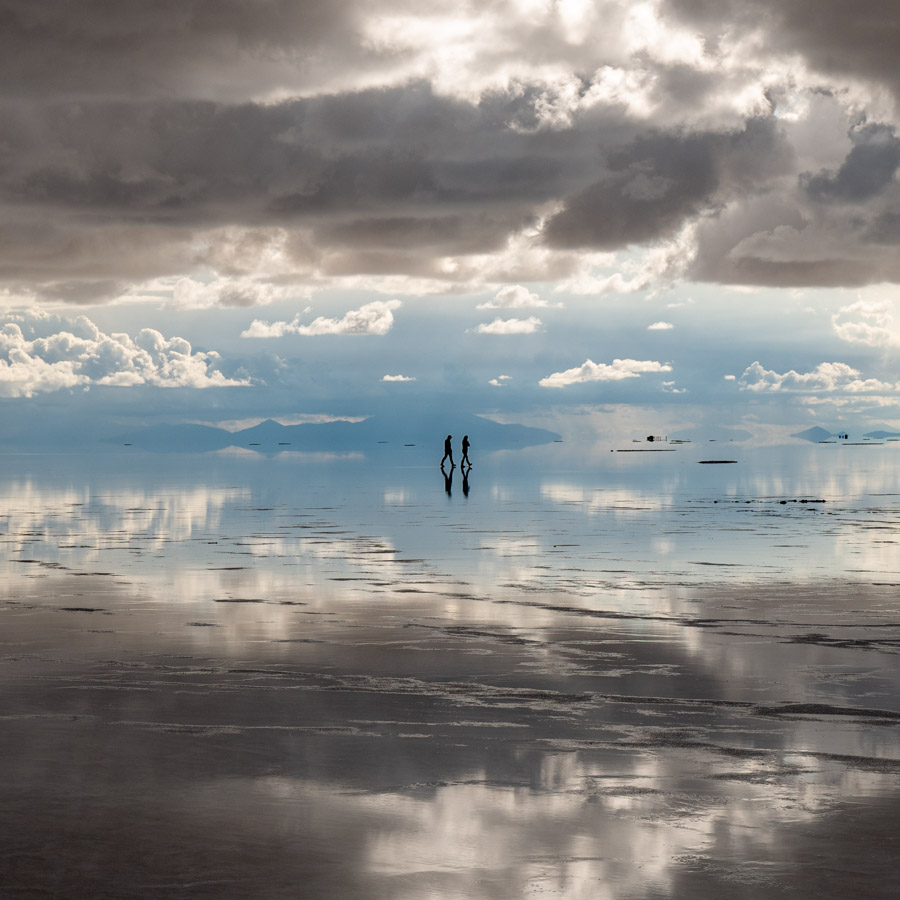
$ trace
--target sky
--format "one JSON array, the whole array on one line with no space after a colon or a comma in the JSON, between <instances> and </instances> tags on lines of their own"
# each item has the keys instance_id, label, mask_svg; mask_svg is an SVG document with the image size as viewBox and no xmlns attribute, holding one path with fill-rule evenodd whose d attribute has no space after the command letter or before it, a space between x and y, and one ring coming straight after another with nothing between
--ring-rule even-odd
<instances>
[{"instance_id":1,"label":"sky","mask_svg":"<svg viewBox=\"0 0 900 900\"><path fill-rule=\"evenodd\" d=\"M0 0L0 411L5 433L111 429L160 422L201 422L234 428L270 417L289 423L444 407L582 436L673 431L716 425L775 435L818 425L833 430L900 427L900 107L900 6L872 0L491 0L421 3L393 0Z\"/></svg>"}]
</instances>

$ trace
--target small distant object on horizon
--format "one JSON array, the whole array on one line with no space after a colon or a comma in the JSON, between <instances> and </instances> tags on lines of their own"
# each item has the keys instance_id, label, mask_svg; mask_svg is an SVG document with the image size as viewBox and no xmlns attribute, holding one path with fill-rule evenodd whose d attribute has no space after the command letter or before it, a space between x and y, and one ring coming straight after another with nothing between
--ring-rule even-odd
<instances>
[{"instance_id":1,"label":"small distant object on horizon","mask_svg":"<svg viewBox=\"0 0 900 900\"><path fill-rule=\"evenodd\" d=\"M738 460L724 459L712 459L710 460L701 460L697 462L700 464L736 464Z\"/></svg>"},{"instance_id":2,"label":"small distant object on horizon","mask_svg":"<svg viewBox=\"0 0 900 900\"><path fill-rule=\"evenodd\" d=\"M672 435L666 435L665 440L670 444L706 442L712 441L719 442L732 442L739 443L751 440L754 436L750 431L732 426L726 426L711 424L694 426L694 428L675 431Z\"/></svg>"}]
</instances>

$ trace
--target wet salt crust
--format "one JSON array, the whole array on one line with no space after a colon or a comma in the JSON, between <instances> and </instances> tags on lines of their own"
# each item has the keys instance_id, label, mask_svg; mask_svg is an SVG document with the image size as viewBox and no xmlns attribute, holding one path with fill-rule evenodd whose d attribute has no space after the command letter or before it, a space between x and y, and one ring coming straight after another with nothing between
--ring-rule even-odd
<instances>
[{"instance_id":1,"label":"wet salt crust","mask_svg":"<svg viewBox=\"0 0 900 900\"><path fill-rule=\"evenodd\" d=\"M3 588L0 598L0 758L4 759L0 876L3 896L192 897L508 898L546 894L570 897L894 897L897 856L900 701L900 642L897 445L728 449L734 466L698 466L703 448L663 454L608 454L574 460L557 447L481 459L465 493L431 465L392 467L290 454L163 458L113 455L100 461L8 456L0 485Z\"/></svg>"}]
</instances>

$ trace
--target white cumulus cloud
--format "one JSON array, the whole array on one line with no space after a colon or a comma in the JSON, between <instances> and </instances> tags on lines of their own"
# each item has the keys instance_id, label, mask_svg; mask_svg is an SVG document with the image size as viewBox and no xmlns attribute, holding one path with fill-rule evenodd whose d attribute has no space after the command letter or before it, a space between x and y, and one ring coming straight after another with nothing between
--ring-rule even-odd
<instances>
[{"instance_id":1,"label":"white cumulus cloud","mask_svg":"<svg viewBox=\"0 0 900 900\"><path fill-rule=\"evenodd\" d=\"M525 319L516 318L504 320L498 317L489 323L482 323L474 329L477 334L506 335L533 334L541 328L543 323L539 318L532 316Z\"/></svg>"},{"instance_id":2,"label":"white cumulus cloud","mask_svg":"<svg viewBox=\"0 0 900 900\"><path fill-rule=\"evenodd\" d=\"M477 306L478 310L493 309L511 309L563 307L562 303L552 304L520 285L507 285L499 290L493 299Z\"/></svg>"},{"instance_id":3,"label":"white cumulus cloud","mask_svg":"<svg viewBox=\"0 0 900 900\"><path fill-rule=\"evenodd\" d=\"M488 381L489 384L493 386L500 387L504 386L507 381L511 380L511 376L507 375L500 375L495 378Z\"/></svg>"},{"instance_id":4,"label":"white cumulus cloud","mask_svg":"<svg viewBox=\"0 0 900 900\"><path fill-rule=\"evenodd\" d=\"M142 329L133 337L123 333L105 334L91 321L84 316L62 321L37 311L29 316L11 315L0 330L0 397L26 397L72 387L96 385L122 387L142 385L197 388L247 385L249 381L230 379L214 368L220 357L215 351L195 352L189 342L180 337L167 338L158 331L148 328ZM26 336L22 324L32 333L38 325L40 336Z\"/></svg>"},{"instance_id":5,"label":"white cumulus cloud","mask_svg":"<svg viewBox=\"0 0 900 900\"><path fill-rule=\"evenodd\" d=\"M862 393L899 390L900 385L881 381L876 379L861 379L859 371L844 363L834 362L823 362L810 372L802 373L792 370L782 373L766 369L756 360L743 373L740 380L741 389L756 392L827 392Z\"/></svg>"},{"instance_id":6,"label":"white cumulus cloud","mask_svg":"<svg viewBox=\"0 0 900 900\"><path fill-rule=\"evenodd\" d=\"M647 330L656 331L672 330L675 326L671 323L663 321L658 321L648 326Z\"/></svg>"},{"instance_id":7,"label":"white cumulus cloud","mask_svg":"<svg viewBox=\"0 0 900 900\"><path fill-rule=\"evenodd\" d=\"M381 379L382 382L411 382L416 380L416 378L399 374L394 375L386 374Z\"/></svg>"},{"instance_id":8,"label":"white cumulus cloud","mask_svg":"<svg viewBox=\"0 0 900 900\"><path fill-rule=\"evenodd\" d=\"M838 337L848 342L875 347L897 346L900 342L900 338L891 313L893 305L887 301L872 301L860 300L842 308L832 316L833 328Z\"/></svg>"},{"instance_id":9,"label":"white cumulus cloud","mask_svg":"<svg viewBox=\"0 0 900 900\"><path fill-rule=\"evenodd\" d=\"M598 364L589 359L581 366L552 374L538 381L541 387L562 388L573 384L600 381L618 381L639 376L646 373L672 372L671 365L649 360L614 359L612 364Z\"/></svg>"},{"instance_id":10,"label":"white cumulus cloud","mask_svg":"<svg viewBox=\"0 0 900 900\"><path fill-rule=\"evenodd\" d=\"M364 334L375 335L385 335L391 330L394 320L393 311L403 305L400 300L395 299L388 301L373 301L364 305L357 310L350 310L341 319L318 317L308 324L301 324L300 319L303 313L298 314L292 321L278 321L270 323L255 319L248 328L240 334L243 338L274 338L292 334L308 336Z\"/></svg>"}]
</instances>

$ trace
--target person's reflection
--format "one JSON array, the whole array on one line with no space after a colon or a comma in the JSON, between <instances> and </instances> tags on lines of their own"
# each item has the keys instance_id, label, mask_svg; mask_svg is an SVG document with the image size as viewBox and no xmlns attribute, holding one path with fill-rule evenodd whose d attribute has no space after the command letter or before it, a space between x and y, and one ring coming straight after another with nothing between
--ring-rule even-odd
<instances>
[{"instance_id":1,"label":"person's reflection","mask_svg":"<svg viewBox=\"0 0 900 900\"><path fill-rule=\"evenodd\" d=\"M444 484L445 490L448 496L451 496L453 471L455 467L450 468L449 473L441 464L441 470L444 477Z\"/></svg>"},{"instance_id":2,"label":"person's reflection","mask_svg":"<svg viewBox=\"0 0 900 900\"><path fill-rule=\"evenodd\" d=\"M464 496L468 497L469 491L469 482L468 480L471 469L471 465L467 468L461 468L462 476L462 489Z\"/></svg>"}]
</instances>

